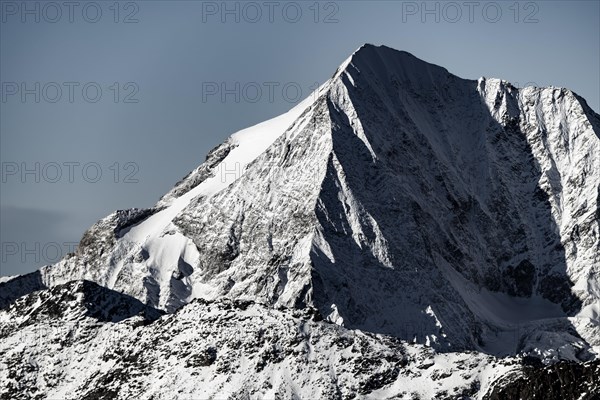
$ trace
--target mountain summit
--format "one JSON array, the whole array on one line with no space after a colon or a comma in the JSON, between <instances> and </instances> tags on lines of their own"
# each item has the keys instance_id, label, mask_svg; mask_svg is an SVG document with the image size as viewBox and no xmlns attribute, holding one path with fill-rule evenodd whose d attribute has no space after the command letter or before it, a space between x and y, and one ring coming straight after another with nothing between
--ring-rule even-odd
<instances>
[{"instance_id":1,"label":"mountain summit","mask_svg":"<svg viewBox=\"0 0 600 400\"><path fill-rule=\"evenodd\" d=\"M364 45L349 57L319 89L287 113L236 133L209 153L205 162L186 176L151 209L118 211L98 222L84 234L77 252L29 277L20 277L2 284L7 303L30 288L52 287L73 280L88 280L140 300L148 306L172 312L199 298L203 301L252 301L269 308L313 309L330 323L377 334L384 334L442 352L473 350L498 357L520 354L536 357L544 362L592 360L600 349L600 119L577 94L562 88L517 88L500 79L465 80L409 54L383 46Z\"/></svg>"}]
</instances>

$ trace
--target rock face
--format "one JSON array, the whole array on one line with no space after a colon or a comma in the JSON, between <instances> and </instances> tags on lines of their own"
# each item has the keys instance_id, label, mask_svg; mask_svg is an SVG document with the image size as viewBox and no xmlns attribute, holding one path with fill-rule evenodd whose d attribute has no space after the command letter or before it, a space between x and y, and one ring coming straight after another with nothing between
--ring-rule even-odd
<instances>
[{"instance_id":1,"label":"rock face","mask_svg":"<svg viewBox=\"0 0 600 400\"><path fill-rule=\"evenodd\" d=\"M484 400L516 399L521 398L525 399L542 398L550 400L575 399L586 400L595 400L600 399L600 384L598 380L600 376L600 365L598 361L580 364L569 362L561 362L554 365L541 368L529 366L524 367L523 373L519 374L516 378L494 388L492 392L484 397Z\"/></svg>"},{"instance_id":2,"label":"rock face","mask_svg":"<svg viewBox=\"0 0 600 400\"><path fill-rule=\"evenodd\" d=\"M18 295L78 279L86 279L133 297L151 307L182 315L201 304L193 299L251 301L266 307L316 310L326 321L352 329L390 336L442 352L473 351L499 357L523 354L550 363L560 360L588 361L600 351L600 119L576 93L558 87L518 89L499 79L466 80L404 52L366 44L346 60L323 86L288 113L235 134L208 155L206 162L190 173L150 210L119 211L98 222L84 236L77 252L29 277L0 284L9 295L0 297L6 306ZM473 382L472 393L482 392Z\"/></svg>"}]
</instances>

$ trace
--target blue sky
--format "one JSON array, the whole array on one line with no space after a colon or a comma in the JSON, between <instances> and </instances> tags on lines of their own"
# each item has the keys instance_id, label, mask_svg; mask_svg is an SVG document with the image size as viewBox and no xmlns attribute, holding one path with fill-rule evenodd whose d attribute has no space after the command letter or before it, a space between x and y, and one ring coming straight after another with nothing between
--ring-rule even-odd
<instances>
[{"instance_id":1,"label":"blue sky","mask_svg":"<svg viewBox=\"0 0 600 400\"><path fill-rule=\"evenodd\" d=\"M518 85L565 86L583 96L597 113L600 108L600 11L599 1L485 2L327 1L261 2L144 1L115 3L111 1L79 2L71 10L61 2L0 1L0 79L2 86L0 109L0 159L3 165L0 192L1 276L25 273L58 259L57 253L68 251L87 227L116 209L152 206L173 184L204 160L206 153L232 133L286 111L333 74L337 66L362 43L382 44L409 52L465 78L499 77Z\"/></svg>"}]
</instances>

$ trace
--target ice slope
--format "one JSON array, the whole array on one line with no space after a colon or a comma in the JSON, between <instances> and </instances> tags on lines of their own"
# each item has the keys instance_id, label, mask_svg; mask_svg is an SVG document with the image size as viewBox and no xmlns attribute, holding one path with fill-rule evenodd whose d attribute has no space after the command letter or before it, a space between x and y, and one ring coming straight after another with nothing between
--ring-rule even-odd
<instances>
[{"instance_id":1,"label":"ice slope","mask_svg":"<svg viewBox=\"0 0 600 400\"><path fill-rule=\"evenodd\" d=\"M189 205L192 200L198 197L207 198L227 187L243 173L247 166L265 150L294 123L311 103L313 96L318 95L320 88L317 91L286 113L272 119L242 130L232 135L227 142L231 149L218 166L214 175L208 178L186 193L173 199L162 209L145 220L131 228L123 237L123 241L134 243L142 248L150 254L149 264L155 265L156 271L161 271L161 266L176 264L181 255L188 264L194 261L196 255L189 239L178 233L164 235L174 218ZM114 286L121 269L116 268L108 282L109 287ZM168 277L160 276L156 278L160 282L168 281ZM161 289L168 290L161 285Z\"/></svg>"},{"instance_id":2,"label":"ice slope","mask_svg":"<svg viewBox=\"0 0 600 400\"><path fill-rule=\"evenodd\" d=\"M599 265L598 190L600 183L599 118L576 94L561 88L516 88L498 79L465 80L402 51L368 45L357 50L315 94L284 116L238 133L209 154L206 162L181 181L150 210L118 211L88 230L77 253L40 272L47 287L73 279L89 279L171 312L195 298L215 299L227 297L286 307L313 306L330 319L347 327L388 334L443 350L474 349L495 354L511 354L524 351L546 358L588 359L598 345L598 269Z\"/></svg>"},{"instance_id":3,"label":"ice slope","mask_svg":"<svg viewBox=\"0 0 600 400\"><path fill-rule=\"evenodd\" d=\"M227 141L232 150L223 158L215 175L207 179L186 193L173 199L161 210L132 228L124 235L124 239L134 241L141 244L150 237L155 237L161 234L178 214L189 205L192 200L198 196L207 197L211 196L228 186L241 175L247 166L263 152L299 118L322 88L319 89L286 113L248 128L242 130L232 135Z\"/></svg>"},{"instance_id":4,"label":"ice slope","mask_svg":"<svg viewBox=\"0 0 600 400\"><path fill-rule=\"evenodd\" d=\"M323 89L322 86L287 113L233 134L225 143L214 150L216 161L209 169L203 165L191 173L170 192L164 196L154 209L146 211L150 216L140 221L123 222L124 227L117 226L113 229L118 239L110 241L112 254L105 269L99 270L91 270L86 267L72 271L72 261L68 264L61 263L51 269L45 279L52 285L63 281L69 276L96 280L103 285L135 295L153 304L173 310L195 297L188 288L173 289L171 282L174 274L187 274L194 269L190 266L197 264L199 255L189 238L182 235L172 223L173 219L195 199L207 199L227 187L244 173L248 165L290 127L294 125ZM114 217L110 216L99 222L100 226L113 224ZM98 255L96 250L89 258L92 262ZM67 270L65 274L56 271L60 269ZM209 155L206 165L212 162ZM152 297L153 292L161 295ZM142 265L136 261L144 261ZM124 281L123 274L128 278Z\"/></svg>"}]
</instances>

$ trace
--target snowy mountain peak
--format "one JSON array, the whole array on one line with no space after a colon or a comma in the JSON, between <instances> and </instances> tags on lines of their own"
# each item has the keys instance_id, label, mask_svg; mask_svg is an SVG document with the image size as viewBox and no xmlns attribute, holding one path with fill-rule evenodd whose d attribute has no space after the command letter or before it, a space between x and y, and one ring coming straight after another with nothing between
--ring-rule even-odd
<instances>
[{"instance_id":1,"label":"snowy mountain peak","mask_svg":"<svg viewBox=\"0 0 600 400\"><path fill-rule=\"evenodd\" d=\"M365 44L358 49L347 59L341 65L336 72L334 78L351 75L354 73L363 73L370 76L370 84L377 83L385 84L390 81L396 81L413 82L414 84L425 85L428 83L435 83L436 77L448 75L448 71L442 67L432 64L426 62L405 51L401 51L385 46L377 46L370 44Z\"/></svg>"},{"instance_id":2,"label":"snowy mountain peak","mask_svg":"<svg viewBox=\"0 0 600 400\"><path fill-rule=\"evenodd\" d=\"M543 358L587 359L598 346L598 265L600 158L599 119L574 93L555 88L515 88L500 79L466 80L406 53L383 46L364 45L348 58L329 81L286 114L238 132L208 154L206 161L183 179L150 210L120 211L98 222L85 234L77 253L39 272L40 285L49 287L75 279L86 279L132 296L149 305L173 312L196 298L212 299L234 298L287 307L316 307L326 319L354 328L391 335L444 350L475 349L493 354L535 353ZM35 287L38 281L21 282L20 288Z\"/></svg>"},{"instance_id":3,"label":"snowy mountain peak","mask_svg":"<svg viewBox=\"0 0 600 400\"><path fill-rule=\"evenodd\" d=\"M75 393L77 398L156 398L176 392L185 397L225 395L233 397L336 398L358 393L366 398L515 398L532 378L565 382L555 391L557 398L593 389L600 344L600 119L577 94L562 88L517 88L499 79L465 80L402 51L366 44L353 53L318 90L287 113L238 132L208 154L206 161L187 175L151 209L120 210L99 221L85 233L76 252L34 273L0 282L0 351L8 356L0 369L0 378L8 383L0 396L65 397ZM22 345L19 337L37 331L46 318L68 327L70 340L62 341L63 334L50 332L45 341L53 350ZM43 371L51 363L64 372L59 378ZM91 348L89 356L99 367L89 368L81 354ZM540 367L566 360L556 368ZM498 376L506 378L501 386L495 382ZM79 321L91 322L80 330Z\"/></svg>"}]
</instances>

